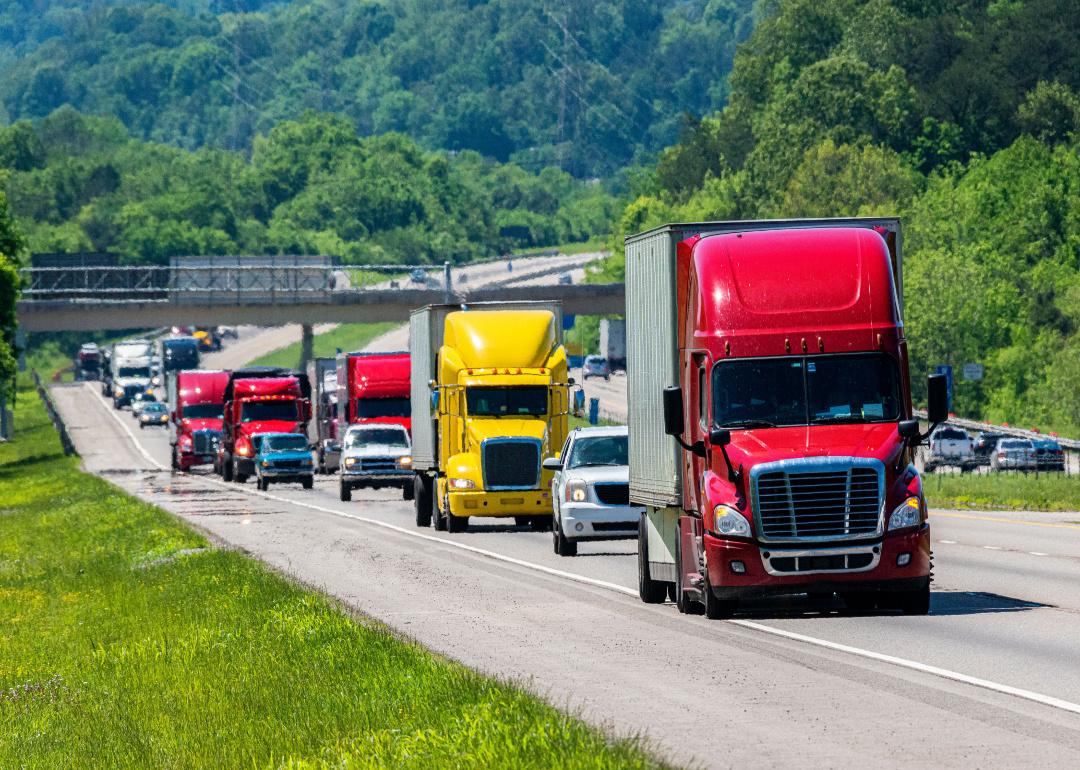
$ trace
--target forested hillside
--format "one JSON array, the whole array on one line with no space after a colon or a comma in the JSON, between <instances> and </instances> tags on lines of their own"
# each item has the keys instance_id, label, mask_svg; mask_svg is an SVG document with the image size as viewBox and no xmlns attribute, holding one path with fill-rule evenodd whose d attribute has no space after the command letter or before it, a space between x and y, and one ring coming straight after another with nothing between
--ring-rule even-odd
<instances>
[{"instance_id":1,"label":"forested hillside","mask_svg":"<svg viewBox=\"0 0 1080 770\"><path fill-rule=\"evenodd\" d=\"M283 120L298 118L305 109L346 114L363 136L402 131L428 148L476 151L499 160L512 159L533 171L553 165L580 177L607 176L639 156L674 142L684 112L709 113L725 104L727 77L736 43L750 33L752 0L488 0L301 0L273 4L256 0L176 0L169 4L16 0L5 5L0 20L0 101L9 120L44 117L66 103L85 113L117 116L136 137L187 147L242 148Z\"/></svg>"},{"instance_id":2,"label":"forested hillside","mask_svg":"<svg viewBox=\"0 0 1080 770\"><path fill-rule=\"evenodd\" d=\"M936 364L984 363L986 380L957 383L954 406L959 413L1080 432L1080 143L1080 4L1066 0L955 3L931 0L781 0L739 52L734 63L729 104L721 111L687 126L679 143L663 152L658 165L638 184L637 197L623 212L614 241L617 248L623 235L663 222L754 217L901 214L905 222L905 303L917 398L922 398L923 375ZM623 264L616 256L605 275L619 276Z\"/></svg>"},{"instance_id":3,"label":"forested hillside","mask_svg":"<svg viewBox=\"0 0 1080 770\"><path fill-rule=\"evenodd\" d=\"M527 247L585 240L608 229L617 209L603 186L579 181L553 167L536 174L465 151L454 155L426 151L401 133L363 138L343 116L309 113L296 121L284 121L254 140L250 154L205 148L194 152L131 138L119 120L84 116L65 107L34 125L26 120L0 130L0 189L6 189L33 251L110 250L132 261L162 261L180 254L317 253L337 255L352 263L461 262Z\"/></svg>"}]
</instances>

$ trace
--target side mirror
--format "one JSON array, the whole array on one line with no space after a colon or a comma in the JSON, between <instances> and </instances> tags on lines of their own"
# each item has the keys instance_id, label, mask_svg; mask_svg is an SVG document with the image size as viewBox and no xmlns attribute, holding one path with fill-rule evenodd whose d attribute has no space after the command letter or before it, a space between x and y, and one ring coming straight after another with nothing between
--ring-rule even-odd
<instances>
[{"instance_id":1,"label":"side mirror","mask_svg":"<svg viewBox=\"0 0 1080 770\"><path fill-rule=\"evenodd\" d=\"M558 457L550 457L543 460L542 467L546 470L557 472L562 470L563 466Z\"/></svg>"},{"instance_id":2,"label":"side mirror","mask_svg":"<svg viewBox=\"0 0 1080 770\"><path fill-rule=\"evenodd\" d=\"M728 445L731 440L730 430L726 429L712 429L709 433L710 444L714 446L721 447Z\"/></svg>"},{"instance_id":3,"label":"side mirror","mask_svg":"<svg viewBox=\"0 0 1080 770\"><path fill-rule=\"evenodd\" d=\"M438 385L436 379L432 379L428 381L428 386L430 390L435 391L437 390Z\"/></svg>"},{"instance_id":4,"label":"side mirror","mask_svg":"<svg viewBox=\"0 0 1080 770\"><path fill-rule=\"evenodd\" d=\"M663 401L665 433L672 436L681 437L684 432L683 397L680 385L663 389Z\"/></svg>"},{"instance_id":5,"label":"side mirror","mask_svg":"<svg viewBox=\"0 0 1080 770\"><path fill-rule=\"evenodd\" d=\"M933 374L928 376L927 382L928 400L928 422L932 425L947 421L949 408L947 377L942 374Z\"/></svg>"},{"instance_id":6,"label":"side mirror","mask_svg":"<svg viewBox=\"0 0 1080 770\"><path fill-rule=\"evenodd\" d=\"M919 436L920 430L919 420L915 419L903 420L898 423L898 432L901 437L910 441Z\"/></svg>"},{"instance_id":7,"label":"side mirror","mask_svg":"<svg viewBox=\"0 0 1080 770\"><path fill-rule=\"evenodd\" d=\"M572 386L576 384L574 379L573 377L569 377L567 381L568 386Z\"/></svg>"}]
</instances>

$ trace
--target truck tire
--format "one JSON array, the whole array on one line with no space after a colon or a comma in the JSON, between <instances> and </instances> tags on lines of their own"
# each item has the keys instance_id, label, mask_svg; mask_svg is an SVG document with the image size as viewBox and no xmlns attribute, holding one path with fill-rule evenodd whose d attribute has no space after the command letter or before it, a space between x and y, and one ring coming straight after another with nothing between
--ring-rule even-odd
<instances>
[{"instance_id":1,"label":"truck tire","mask_svg":"<svg viewBox=\"0 0 1080 770\"><path fill-rule=\"evenodd\" d=\"M413 494L416 526L423 528L431 527L432 519L432 498L429 481L425 475L418 473L413 477Z\"/></svg>"},{"instance_id":2,"label":"truck tire","mask_svg":"<svg viewBox=\"0 0 1080 770\"><path fill-rule=\"evenodd\" d=\"M910 591L902 592L897 598L897 602L898 608L906 615L928 615L930 608L930 591L929 578L924 586Z\"/></svg>"},{"instance_id":3,"label":"truck tire","mask_svg":"<svg viewBox=\"0 0 1080 770\"><path fill-rule=\"evenodd\" d=\"M649 573L647 525L645 520L646 514L642 513L639 522L638 559L639 596L643 602L651 604L661 604L666 600L668 591L668 583L661 581L652 580Z\"/></svg>"},{"instance_id":4,"label":"truck tire","mask_svg":"<svg viewBox=\"0 0 1080 770\"><path fill-rule=\"evenodd\" d=\"M267 491L269 486L268 480L264 478L257 477L256 480L257 484L257 488L261 491Z\"/></svg>"},{"instance_id":5,"label":"truck tire","mask_svg":"<svg viewBox=\"0 0 1080 770\"><path fill-rule=\"evenodd\" d=\"M703 586L704 598L704 613L707 618L711 620L715 620L729 618L734 614L738 606L737 600L721 600L715 597L711 586L706 575Z\"/></svg>"},{"instance_id":6,"label":"truck tire","mask_svg":"<svg viewBox=\"0 0 1080 770\"><path fill-rule=\"evenodd\" d=\"M453 533L462 533L466 531L468 527L469 517L462 517L456 516L448 512L445 514L446 518L447 531Z\"/></svg>"},{"instance_id":7,"label":"truck tire","mask_svg":"<svg viewBox=\"0 0 1080 770\"><path fill-rule=\"evenodd\" d=\"M174 444L171 449L171 469L175 471L180 470L180 466L178 456L177 448Z\"/></svg>"},{"instance_id":8,"label":"truck tire","mask_svg":"<svg viewBox=\"0 0 1080 770\"><path fill-rule=\"evenodd\" d=\"M681 614L698 615L702 614L704 607L686 592L682 582L683 575L682 542L681 531L676 536L675 562L676 580L674 584L675 592L675 603L678 610Z\"/></svg>"},{"instance_id":9,"label":"truck tire","mask_svg":"<svg viewBox=\"0 0 1080 770\"><path fill-rule=\"evenodd\" d=\"M346 502L350 502L352 498L351 497L351 487L342 482L339 486L339 497L341 501Z\"/></svg>"},{"instance_id":10,"label":"truck tire","mask_svg":"<svg viewBox=\"0 0 1080 770\"><path fill-rule=\"evenodd\" d=\"M223 457L221 464L221 471L223 480L230 483L233 479L233 463L231 455L225 454Z\"/></svg>"},{"instance_id":11,"label":"truck tire","mask_svg":"<svg viewBox=\"0 0 1080 770\"><path fill-rule=\"evenodd\" d=\"M301 482L303 489L308 490L313 489L313 483L314 481L313 476L304 476Z\"/></svg>"},{"instance_id":12,"label":"truck tire","mask_svg":"<svg viewBox=\"0 0 1080 770\"><path fill-rule=\"evenodd\" d=\"M408 501L413 500L414 496L414 491L412 482L408 482L402 486L402 494L403 500Z\"/></svg>"}]
</instances>

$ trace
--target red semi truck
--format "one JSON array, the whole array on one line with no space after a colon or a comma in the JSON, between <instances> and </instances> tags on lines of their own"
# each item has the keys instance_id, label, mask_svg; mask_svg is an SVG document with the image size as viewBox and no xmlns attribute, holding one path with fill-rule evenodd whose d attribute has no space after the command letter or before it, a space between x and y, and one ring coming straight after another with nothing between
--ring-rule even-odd
<instances>
[{"instance_id":1,"label":"red semi truck","mask_svg":"<svg viewBox=\"0 0 1080 770\"><path fill-rule=\"evenodd\" d=\"M631 501L646 506L639 529L639 592L643 601L656 603L672 597L682 612L702 612L713 618L728 616L743 599L779 594L837 595L852 609L888 608L921 615L929 609L931 558L926 502L913 459L913 448L925 438L912 414L908 357L901 311L902 264L899 220L889 218L702 223L670 225L626 238L626 269ZM948 412L944 378L932 376L928 383L930 422L944 421Z\"/></svg>"},{"instance_id":2,"label":"red semi truck","mask_svg":"<svg viewBox=\"0 0 1080 770\"><path fill-rule=\"evenodd\" d=\"M174 470L187 471L195 465L214 463L221 440L224 393L229 380L229 372L221 370L182 370L169 372L166 383L167 401L171 407L170 426L171 463Z\"/></svg>"},{"instance_id":3,"label":"red semi truck","mask_svg":"<svg viewBox=\"0 0 1080 770\"><path fill-rule=\"evenodd\" d=\"M224 480L242 483L254 473L255 447L252 440L254 436L264 433L299 433L307 435L307 424L311 417L311 386L306 374L275 367L251 367L232 372L224 389L224 412L222 438L216 465Z\"/></svg>"},{"instance_id":4,"label":"red semi truck","mask_svg":"<svg viewBox=\"0 0 1080 770\"><path fill-rule=\"evenodd\" d=\"M401 425L411 432L410 383L410 354L406 352L339 353L337 364L338 391L337 404L337 437L342 439L350 425L361 423L384 423Z\"/></svg>"}]
</instances>

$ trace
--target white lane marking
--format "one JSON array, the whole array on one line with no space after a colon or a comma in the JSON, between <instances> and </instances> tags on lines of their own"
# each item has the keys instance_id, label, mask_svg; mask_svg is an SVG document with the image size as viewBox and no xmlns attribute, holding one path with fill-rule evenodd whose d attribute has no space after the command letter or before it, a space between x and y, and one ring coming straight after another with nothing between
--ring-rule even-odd
<instances>
[{"instance_id":1,"label":"white lane marking","mask_svg":"<svg viewBox=\"0 0 1080 770\"><path fill-rule=\"evenodd\" d=\"M166 470L164 466L151 456L137 439L128 425L121 420L115 409L111 408L105 403L103 399L97 399L98 403L105 407L107 412L127 434L138 451L152 466L158 470ZM84 383L84 388L88 389L93 397L97 396L92 386L88 383Z\"/></svg>"},{"instance_id":2,"label":"white lane marking","mask_svg":"<svg viewBox=\"0 0 1080 770\"><path fill-rule=\"evenodd\" d=\"M877 661L1027 700L1080 715L1080 704L918 662L780 629L750 621L733 619L725 621L729 624L835 651ZM451 540L426 534L378 520L228 483L216 478L201 476L199 478L229 489L357 521L412 537L465 551L503 562L584 584L606 589L628 596L638 597L638 590L613 583L549 567ZM114 412L108 412L123 426L144 455L160 468L165 469L145 452L133 434Z\"/></svg>"},{"instance_id":3,"label":"white lane marking","mask_svg":"<svg viewBox=\"0 0 1080 770\"><path fill-rule=\"evenodd\" d=\"M982 548L989 550L1002 550L1002 548L1003 547L986 545Z\"/></svg>"},{"instance_id":4,"label":"white lane marking","mask_svg":"<svg viewBox=\"0 0 1080 770\"><path fill-rule=\"evenodd\" d=\"M936 542L939 544L957 544L957 541L947 540L937 540Z\"/></svg>"},{"instance_id":5,"label":"white lane marking","mask_svg":"<svg viewBox=\"0 0 1080 770\"><path fill-rule=\"evenodd\" d=\"M1046 556L1050 555L1048 553L1040 552L1029 552L1030 555L1039 556Z\"/></svg>"}]
</instances>

